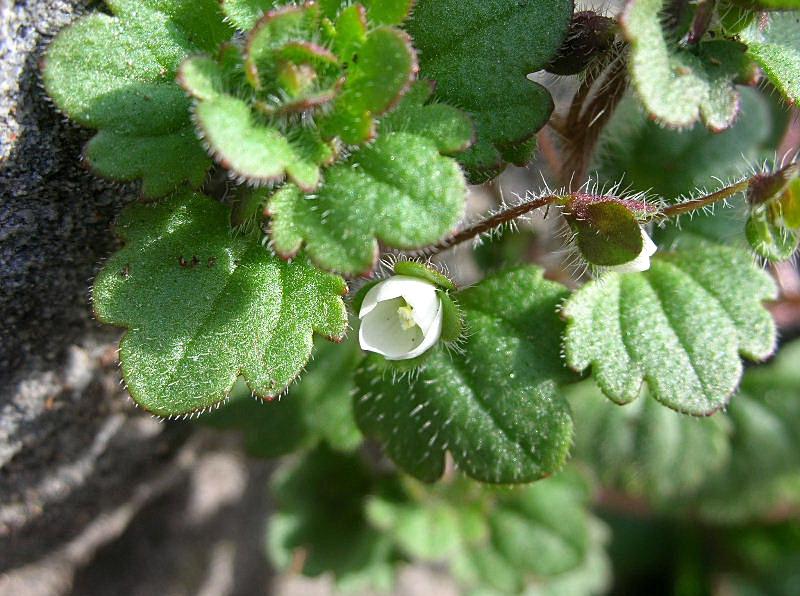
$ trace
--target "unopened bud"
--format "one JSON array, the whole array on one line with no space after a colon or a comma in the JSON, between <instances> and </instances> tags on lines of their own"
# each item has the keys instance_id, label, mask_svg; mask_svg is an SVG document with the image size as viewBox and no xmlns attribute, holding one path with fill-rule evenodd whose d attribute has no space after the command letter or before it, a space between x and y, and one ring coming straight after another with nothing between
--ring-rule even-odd
<instances>
[{"instance_id":1,"label":"unopened bud","mask_svg":"<svg viewBox=\"0 0 800 596\"><path fill-rule=\"evenodd\" d=\"M577 245L583 257L592 265L609 268L616 268L620 271L640 271L649 268L649 258L655 251L655 246L640 225L639 218L653 209L641 201L575 193L566 204L565 216L575 234Z\"/></svg>"}]
</instances>

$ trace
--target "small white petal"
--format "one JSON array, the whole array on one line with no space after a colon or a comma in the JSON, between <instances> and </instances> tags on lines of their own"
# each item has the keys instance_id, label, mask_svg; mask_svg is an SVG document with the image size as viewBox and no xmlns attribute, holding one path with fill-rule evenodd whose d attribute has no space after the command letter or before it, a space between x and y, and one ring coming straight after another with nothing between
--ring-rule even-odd
<instances>
[{"instance_id":1,"label":"small white petal","mask_svg":"<svg viewBox=\"0 0 800 596\"><path fill-rule=\"evenodd\" d=\"M395 276L377 284L367 292L359 313L361 321L359 332L359 341L362 349L383 355L388 360L401 360L415 358L434 346L441 336L443 317L443 309L435 286L423 280L406 276Z\"/></svg>"},{"instance_id":2,"label":"small white petal","mask_svg":"<svg viewBox=\"0 0 800 596\"><path fill-rule=\"evenodd\" d=\"M643 272L650 268L650 257L657 251L657 247L642 227L641 229L643 244L642 250L636 258L626 263L614 266L609 266L605 268L606 270L621 273Z\"/></svg>"},{"instance_id":3,"label":"small white petal","mask_svg":"<svg viewBox=\"0 0 800 596\"><path fill-rule=\"evenodd\" d=\"M647 255L648 257L653 255L657 252L657 247L650 237L643 228L641 229L643 241L643 250Z\"/></svg>"},{"instance_id":4,"label":"small white petal","mask_svg":"<svg viewBox=\"0 0 800 596\"><path fill-rule=\"evenodd\" d=\"M429 326L438 306L439 300L434 286L428 282L409 276L396 275L380 282L371 288L367 293L363 301L359 314L359 318L363 318L380 302L402 296L415 312L415 320L419 324L428 319L427 325L419 325L423 327Z\"/></svg>"},{"instance_id":5,"label":"small white petal","mask_svg":"<svg viewBox=\"0 0 800 596\"><path fill-rule=\"evenodd\" d=\"M389 359L402 359L410 352L423 343L424 335L421 329L416 325L408 329L403 329L402 320L398 315L398 308L402 307L404 303L403 298L399 297L390 300L382 301L362 319L359 331L359 341L362 349L378 353Z\"/></svg>"},{"instance_id":6,"label":"small white petal","mask_svg":"<svg viewBox=\"0 0 800 596\"><path fill-rule=\"evenodd\" d=\"M443 321L443 309L439 308L430 326L424 335L423 341L415 348L403 356L397 359L399 360L415 358L421 355L437 343L441 336Z\"/></svg>"}]
</instances>

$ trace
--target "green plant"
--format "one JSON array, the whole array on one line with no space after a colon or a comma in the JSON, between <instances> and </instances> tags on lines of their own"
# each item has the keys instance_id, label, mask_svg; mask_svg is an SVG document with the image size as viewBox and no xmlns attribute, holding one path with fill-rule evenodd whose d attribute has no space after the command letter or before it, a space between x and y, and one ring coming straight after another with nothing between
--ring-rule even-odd
<instances>
[{"instance_id":1,"label":"green plant","mask_svg":"<svg viewBox=\"0 0 800 596\"><path fill-rule=\"evenodd\" d=\"M790 119L785 109L800 99L800 8L795 1L628 0L618 16L574 11L571 0L384 0L293 2L262 0L106 0L110 11L82 17L55 37L43 61L43 83L59 110L97 132L85 154L96 173L123 181L140 180L145 201L127 207L116 230L125 245L106 262L93 287L94 309L99 320L126 328L120 351L123 377L136 404L163 418L194 416L232 402L200 422L243 431L249 451L264 458L303 451L274 481L280 509L268 531L272 560L287 567L295 549L307 551L303 573L333 572L344 586L367 581L388 589L396 569L407 562L445 563L464 590L477 593L598 593L609 586L608 525L624 538L618 519L604 511L605 525L588 508L602 495L624 493L658 516L696 516L733 545L764 529L751 526L778 506L797 502L796 440L800 426L791 398L800 381L787 364L797 345L782 350L775 364L758 365L776 352L779 329L766 304L798 300L782 293L763 261L790 271L800 232L800 167L791 154L777 155ZM464 223L469 184L496 179L508 164L527 165L535 155L539 132L553 185ZM485 275L471 287L461 287L428 259L448 260L452 248L470 244ZM549 90L526 75L543 69L573 79L572 102L557 111ZM679 560L674 581L711 583L723 560L701 571ZM771 585L771 562L753 561L752 573L732 576L736 585ZM546 253L566 245L576 266L555 266ZM515 232L535 213L546 214L536 234ZM794 530L778 530L762 539L795 545ZM702 535L677 533L675 543L702 548ZM212 170L228 175L226 191L204 182ZM375 462L374 442L393 463ZM753 88L762 72L770 93ZM536 482L516 490L492 486Z\"/></svg>"}]
</instances>

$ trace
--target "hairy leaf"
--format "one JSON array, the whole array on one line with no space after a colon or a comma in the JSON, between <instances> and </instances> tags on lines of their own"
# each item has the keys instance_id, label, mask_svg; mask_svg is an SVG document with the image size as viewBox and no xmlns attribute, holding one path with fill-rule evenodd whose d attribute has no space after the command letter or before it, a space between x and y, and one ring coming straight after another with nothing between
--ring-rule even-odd
<instances>
[{"instance_id":1,"label":"hairy leaf","mask_svg":"<svg viewBox=\"0 0 800 596\"><path fill-rule=\"evenodd\" d=\"M709 475L719 472L729 462L731 455L729 440L730 423L722 413L700 419L683 415L663 407L651 399L640 399L622 407L608 401L590 380L570 389L568 394L576 429L575 457L589 463L604 485L621 490L633 495L643 495L656 502L667 504L675 497L685 497L693 493L706 482Z\"/></svg>"},{"instance_id":2,"label":"hairy leaf","mask_svg":"<svg viewBox=\"0 0 800 596\"><path fill-rule=\"evenodd\" d=\"M526 78L527 74L540 70L553 59L567 32L573 8L571 0L418 0L408 26L420 55L420 76L436 81L437 96L451 104L467 111L476 123L478 136L476 146L458 157L467 168L472 182L484 181L497 175L508 161L523 165L531 159L534 134L547 122L553 109L553 101L546 89Z\"/></svg>"},{"instance_id":3,"label":"hairy leaf","mask_svg":"<svg viewBox=\"0 0 800 596\"><path fill-rule=\"evenodd\" d=\"M479 486L460 477L447 484L423 486L411 481L404 482L405 490L371 497L367 504L367 515L372 524L389 536L403 553L415 560L432 564L449 564L449 570L467 593L493 594L498 593L571 594L569 587L578 584L592 585L591 589L573 592L578 594L602 591L610 579L608 562L603 551L606 533L601 524L590 516L586 509L587 492L585 484L576 474L565 472L555 477L512 492ZM586 577L589 571L596 572L592 578Z\"/></svg>"},{"instance_id":4,"label":"hairy leaf","mask_svg":"<svg viewBox=\"0 0 800 596\"><path fill-rule=\"evenodd\" d=\"M565 343L567 363L579 372L591 366L593 376L604 393L613 401L623 404L637 399L644 381L655 399L675 410L692 415L707 415L723 408L738 385L742 371L739 353L751 359L764 359L773 352L775 341L775 325L770 315L760 303L775 296L775 287L770 277L752 264L749 256L734 249L699 241L686 244L683 249L673 253L658 253L648 272L632 274L611 273L587 284L572 296L561 312L568 322Z\"/></svg>"},{"instance_id":5,"label":"hairy leaf","mask_svg":"<svg viewBox=\"0 0 800 596\"><path fill-rule=\"evenodd\" d=\"M44 61L43 80L48 93L60 109L79 124L101 130L88 146L86 153L89 162L99 174L122 180L143 179L143 193L152 196L167 194L185 180L196 186L202 182L211 162L194 134L189 115L189 101L175 82L176 69L186 56L197 52L212 51L233 32L223 21L217 0L201 0L189 3L178 0L107 0L114 15L94 14L83 17L62 31L50 45Z\"/></svg>"},{"instance_id":6,"label":"hairy leaf","mask_svg":"<svg viewBox=\"0 0 800 596\"><path fill-rule=\"evenodd\" d=\"M238 29L244 31L248 31L253 28L258 21L265 13L270 11L279 3L274 0L221 0L222 9L227 19Z\"/></svg>"},{"instance_id":7,"label":"hairy leaf","mask_svg":"<svg viewBox=\"0 0 800 596\"><path fill-rule=\"evenodd\" d=\"M383 485L392 482L370 473L369 469L357 455L336 454L324 447L320 447L295 464L283 467L275 476L272 486L277 502L278 511L270 517L267 542L269 555L276 567L289 570L300 560L302 574L310 576L317 576L327 572L332 572L341 589L371 587L389 593L393 582L395 553L389 538L369 525L364 509L364 501L368 495L381 490ZM296 553L303 553L302 559L297 558Z\"/></svg>"},{"instance_id":8,"label":"hairy leaf","mask_svg":"<svg viewBox=\"0 0 800 596\"><path fill-rule=\"evenodd\" d=\"M311 190L317 186L321 177L320 167L334 159L333 148L323 141L315 129L299 126L288 132L253 109L252 102L257 100L243 98L240 90L245 84L243 79L247 68L240 53L232 46L227 46L216 60L203 56L194 56L184 61L178 73L179 83L196 99L195 118L198 129L209 149L219 163L240 177L253 183L264 184L282 180L285 175L304 189Z\"/></svg>"},{"instance_id":9,"label":"hairy leaf","mask_svg":"<svg viewBox=\"0 0 800 596\"><path fill-rule=\"evenodd\" d=\"M713 40L699 43L695 51L678 48L662 23L662 17L668 3L664 0L629 0L620 20L625 33L631 44L630 68L634 86L646 109L653 118L666 125L679 128L688 127L701 117L708 128L717 131L728 128L734 121L738 112L739 96L733 85L734 80L753 78L742 45L729 40Z\"/></svg>"},{"instance_id":10,"label":"hairy leaf","mask_svg":"<svg viewBox=\"0 0 800 596\"><path fill-rule=\"evenodd\" d=\"M796 341L783 347L773 363L749 369L743 379L740 393L733 398L727 413L732 429L730 441L731 455L728 465L708 477L702 491L692 502L693 507L706 518L718 521L735 521L764 515L788 502L797 505L798 499L797 488L800 484L800 410L800 370L797 365L800 360L800 342Z\"/></svg>"},{"instance_id":11,"label":"hairy leaf","mask_svg":"<svg viewBox=\"0 0 800 596\"><path fill-rule=\"evenodd\" d=\"M415 53L407 34L394 28L381 27L367 34L363 42L352 48L353 55L345 57L347 68L347 79L334 103L330 114L322 118L321 127L328 137L338 137L347 144L361 144L375 137L375 117L382 114L392 107L411 84L417 69Z\"/></svg>"},{"instance_id":12,"label":"hairy leaf","mask_svg":"<svg viewBox=\"0 0 800 596\"><path fill-rule=\"evenodd\" d=\"M471 128L465 116L457 110L438 104L422 105L431 89L421 82L404 99L399 107L383 123L377 142L356 151L347 161L327 169L324 183L316 194L304 195L295 185L287 185L273 196L267 207L271 215L270 235L277 252L290 258L305 244L308 255L321 267L351 275L369 271L376 261L379 241L391 247L414 248L435 242L455 227L463 213L466 190L465 181L456 161L442 155L468 145L471 137Z\"/></svg>"},{"instance_id":13,"label":"hairy leaf","mask_svg":"<svg viewBox=\"0 0 800 596\"><path fill-rule=\"evenodd\" d=\"M392 107L408 89L416 72L416 57L407 34L389 25L369 29L364 8L357 3L341 11L333 22L323 19L318 4L307 3L302 5L285 5L266 12L248 33L241 52L233 45L227 45L214 58L202 55L191 57L182 64L179 75L180 84L196 99L195 118L199 132L216 160L240 178L257 185L279 182L287 176L295 186L306 192L316 190L322 178L321 169L334 161L342 144L359 145L375 138L376 118Z\"/></svg>"},{"instance_id":14,"label":"hairy leaf","mask_svg":"<svg viewBox=\"0 0 800 596\"><path fill-rule=\"evenodd\" d=\"M798 247L798 237L795 232L771 221L765 210L757 209L748 217L745 227L745 234L753 250L759 257L775 262L790 259Z\"/></svg>"},{"instance_id":15,"label":"hairy leaf","mask_svg":"<svg viewBox=\"0 0 800 596\"><path fill-rule=\"evenodd\" d=\"M367 9L370 21L376 24L383 24L398 25L404 22L408 17L415 4L415 0L362 0L362 3Z\"/></svg>"},{"instance_id":16,"label":"hairy leaf","mask_svg":"<svg viewBox=\"0 0 800 596\"><path fill-rule=\"evenodd\" d=\"M438 347L411 376L401 377L379 356L368 357L357 374L356 420L363 432L380 440L387 454L405 471L423 480L433 481L442 476L446 451L450 452L458 466L468 475L479 480L496 483L527 482L555 472L562 466L570 446L572 425L568 408L554 384L568 377L559 356L559 341L563 327L554 311L567 292L561 285L544 280L540 269L531 267L507 270L453 296L465 315L466 337L457 354Z\"/></svg>"},{"instance_id":17,"label":"hairy leaf","mask_svg":"<svg viewBox=\"0 0 800 596\"><path fill-rule=\"evenodd\" d=\"M699 123L689 130L680 131L663 127L649 120L632 98L627 98L620 104L613 118L602 134L595 166L601 184L612 184L622 180L633 192L650 192L671 201L700 187L712 190L721 185L715 178L725 180L749 174L746 163L759 163L776 151L785 130L785 121L779 121L768 100L756 90L745 88L741 90L741 114L734 125L721 133L712 133ZM736 223L741 226L741 217ZM724 214L717 212L717 218Z\"/></svg>"},{"instance_id":18,"label":"hairy leaf","mask_svg":"<svg viewBox=\"0 0 800 596\"><path fill-rule=\"evenodd\" d=\"M260 242L259 234L232 234L229 227L230 211L225 207L199 194L183 194L154 205L135 205L126 210L117 229L127 244L109 259L95 281L93 296L95 311L100 321L128 328L120 344L122 371L132 398L145 409L163 417L204 411L224 400L240 373L255 393L264 398L280 394L300 372L311 354L313 331L335 340L342 340L348 323L341 296L347 289L342 279L316 270L301 257L289 264L272 255Z\"/></svg>"},{"instance_id":19,"label":"hairy leaf","mask_svg":"<svg viewBox=\"0 0 800 596\"><path fill-rule=\"evenodd\" d=\"M745 31L742 36L747 45L747 53L762 69L772 83L781 93L789 104L795 105L800 99L800 12L770 13L768 25L765 30L758 24L754 24ZM794 7L800 10L800 2Z\"/></svg>"},{"instance_id":20,"label":"hairy leaf","mask_svg":"<svg viewBox=\"0 0 800 596\"><path fill-rule=\"evenodd\" d=\"M353 374L362 354L353 336L341 345L318 341L313 357L298 384L291 386L287 396L266 403L259 399L254 399L245 383L238 384L232 392L232 401L219 410L201 418L201 423L220 428L233 428L243 431L248 452L257 457L271 458L290 453L300 448L313 446L324 440L331 448L342 451L353 451L361 442L361 435L355 424L352 411Z\"/></svg>"}]
</instances>

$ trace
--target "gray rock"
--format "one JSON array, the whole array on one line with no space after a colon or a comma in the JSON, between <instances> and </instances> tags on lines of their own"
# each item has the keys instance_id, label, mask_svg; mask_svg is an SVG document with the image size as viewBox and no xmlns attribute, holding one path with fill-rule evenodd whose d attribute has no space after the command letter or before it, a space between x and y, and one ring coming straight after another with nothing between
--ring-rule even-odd
<instances>
[{"instance_id":1,"label":"gray rock","mask_svg":"<svg viewBox=\"0 0 800 596\"><path fill-rule=\"evenodd\" d=\"M118 332L101 329L92 319L88 291L99 262L115 248L109 226L123 205L136 198L136 187L117 185L94 177L81 166L81 148L92 133L73 126L53 109L41 89L37 62L49 38L88 7L90 2L58 0L0 0L0 571L27 568L87 536L100 536L94 523L131 501L138 490L174 464L176 451L187 435L187 425L161 424L134 408L118 386L115 349Z\"/></svg>"}]
</instances>

